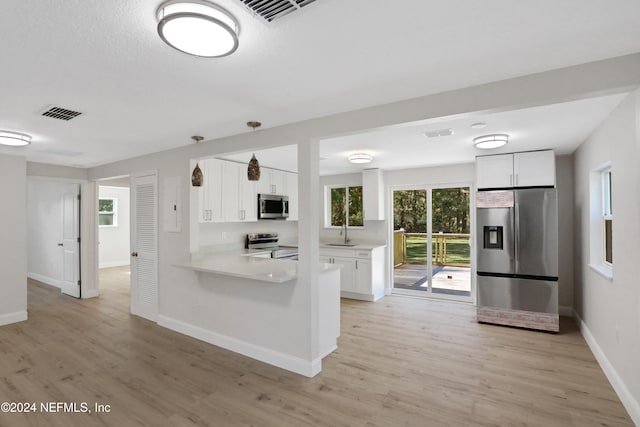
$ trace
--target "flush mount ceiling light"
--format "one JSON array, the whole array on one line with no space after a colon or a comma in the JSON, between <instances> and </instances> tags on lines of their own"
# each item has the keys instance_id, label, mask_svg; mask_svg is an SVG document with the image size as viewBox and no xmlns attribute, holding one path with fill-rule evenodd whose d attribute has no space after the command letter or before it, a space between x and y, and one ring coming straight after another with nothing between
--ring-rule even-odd
<instances>
[{"instance_id":1,"label":"flush mount ceiling light","mask_svg":"<svg viewBox=\"0 0 640 427\"><path fill-rule=\"evenodd\" d=\"M168 45L182 52L201 57L220 57L230 55L238 48L238 24L234 17L218 5L202 0L169 0L161 5L157 12L158 25L157 30L159 35Z\"/></svg>"},{"instance_id":2,"label":"flush mount ceiling light","mask_svg":"<svg viewBox=\"0 0 640 427\"><path fill-rule=\"evenodd\" d=\"M31 136L29 135L10 131L0 130L0 144L10 146L25 146L31 144Z\"/></svg>"},{"instance_id":3,"label":"flush mount ceiling light","mask_svg":"<svg viewBox=\"0 0 640 427\"><path fill-rule=\"evenodd\" d=\"M473 141L476 148L485 149L491 149L501 147L508 143L509 135L505 134L492 134L490 135L486 135L474 138Z\"/></svg>"},{"instance_id":4,"label":"flush mount ceiling light","mask_svg":"<svg viewBox=\"0 0 640 427\"><path fill-rule=\"evenodd\" d=\"M365 153L356 153L348 156L348 160L350 163L359 164L363 164L370 163L374 157L370 155Z\"/></svg>"}]
</instances>

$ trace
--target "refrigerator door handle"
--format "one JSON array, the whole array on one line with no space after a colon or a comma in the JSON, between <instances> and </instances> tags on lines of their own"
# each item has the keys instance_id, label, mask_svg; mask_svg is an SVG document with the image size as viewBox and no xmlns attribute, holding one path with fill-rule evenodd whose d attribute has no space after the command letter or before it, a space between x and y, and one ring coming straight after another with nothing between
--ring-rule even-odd
<instances>
[{"instance_id":1,"label":"refrigerator door handle","mask_svg":"<svg viewBox=\"0 0 640 427\"><path fill-rule=\"evenodd\" d=\"M514 204L514 216L512 220L514 222L513 227L514 225L514 239L515 243L514 247L515 265L515 272L518 273L519 271L519 247L520 241L520 212L519 205L516 201Z\"/></svg>"}]
</instances>

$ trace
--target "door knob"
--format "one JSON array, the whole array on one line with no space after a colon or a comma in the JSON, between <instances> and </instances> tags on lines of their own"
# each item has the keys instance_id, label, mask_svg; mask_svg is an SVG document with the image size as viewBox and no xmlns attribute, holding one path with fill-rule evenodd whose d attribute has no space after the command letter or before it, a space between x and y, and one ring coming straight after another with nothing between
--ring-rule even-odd
<instances>
[{"instance_id":1,"label":"door knob","mask_svg":"<svg viewBox=\"0 0 640 427\"><path fill-rule=\"evenodd\" d=\"M136 257L138 257L138 253L137 252L133 252L132 251L131 256Z\"/></svg>"},{"instance_id":2,"label":"door knob","mask_svg":"<svg viewBox=\"0 0 640 427\"><path fill-rule=\"evenodd\" d=\"M63 245L63 243L58 243L57 246L62 247Z\"/></svg>"}]
</instances>

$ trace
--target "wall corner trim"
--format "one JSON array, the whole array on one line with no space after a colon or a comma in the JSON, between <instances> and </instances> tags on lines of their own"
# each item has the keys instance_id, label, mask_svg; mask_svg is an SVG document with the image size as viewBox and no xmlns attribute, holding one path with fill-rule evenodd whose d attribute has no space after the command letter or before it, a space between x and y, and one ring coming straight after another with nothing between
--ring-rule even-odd
<instances>
[{"instance_id":1,"label":"wall corner trim","mask_svg":"<svg viewBox=\"0 0 640 427\"><path fill-rule=\"evenodd\" d=\"M321 356L311 361L306 360L259 346L254 344L221 334L165 316L159 314L158 319L158 325L214 345L243 355L274 366L311 378L321 372Z\"/></svg>"},{"instance_id":2,"label":"wall corner trim","mask_svg":"<svg viewBox=\"0 0 640 427\"><path fill-rule=\"evenodd\" d=\"M626 386L622 379L617 372L604 353L586 324L582 319L577 312L574 311L574 317L584 338L599 364L621 401L623 405L629 414L632 420L636 425L640 426L640 402L637 401Z\"/></svg>"},{"instance_id":3,"label":"wall corner trim","mask_svg":"<svg viewBox=\"0 0 640 427\"><path fill-rule=\"evenodd\" d=\"M28 315L26 310L21 311L0 315L0 326L7 325L28 320Z\"/></svg>"}]
</instances>

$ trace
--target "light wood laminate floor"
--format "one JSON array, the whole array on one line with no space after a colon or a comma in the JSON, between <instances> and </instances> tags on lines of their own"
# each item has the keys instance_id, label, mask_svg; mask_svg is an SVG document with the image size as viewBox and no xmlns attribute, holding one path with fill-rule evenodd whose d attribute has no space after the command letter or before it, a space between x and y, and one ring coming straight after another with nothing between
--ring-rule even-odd
<instances>
[{"instance_id":1,"label":"light wood laminate floor","mask_svg":"<svg viewBox=\"0 0 640 427\"><path fill-rule=\"evenodd\" d=\"M0 327L0 401L33 402L87 402L92 410L94 403L111 405L110 413L32 413L28 414L0 413L0 426L365 426L605 426L633 425L571 319L562 319L562 332L557 335L475 323L473 306L398 296L386 297L376 303L342 300L342 330L338 350L323 360L323 372L311 380L179 334L128 314L128 277L111 268L104 274L120 277L121 285L103 282L103 296L89 300L75 300L46 285L29 280L29 321Z\"/></svg>"}]
</instances>

